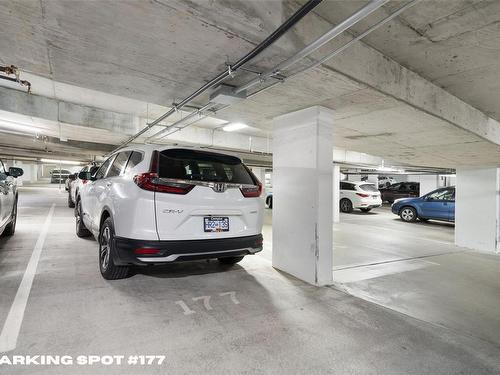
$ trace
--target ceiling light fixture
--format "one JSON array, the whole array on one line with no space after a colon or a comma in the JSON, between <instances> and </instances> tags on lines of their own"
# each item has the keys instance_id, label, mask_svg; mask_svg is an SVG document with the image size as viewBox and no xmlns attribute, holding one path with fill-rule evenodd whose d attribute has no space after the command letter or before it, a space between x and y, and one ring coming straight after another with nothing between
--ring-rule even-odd
<instances>
[{"instance_id":1,"label":"ceiling light fixture","mask_svg":"<svg viewBox=\"0 0 500 375\"><path fill-rule=\"evenodd\" d=\"M232 123L227 125L222 128L223 130L228 132L240 130L248 127L246 124L242 123Z\"/></svg>"},{"instance_id":2,"label":"ceiling light fixture","mask_svg":"<svg viewBox=\"0 0 500 375\"><path fill-rule=\"evenodd\" d=\"M82 164L82 162L77 161L65 160L47 159L43 158L39 161L46 163L60 164L77 165Z\"/></svg>"}]
</instances>

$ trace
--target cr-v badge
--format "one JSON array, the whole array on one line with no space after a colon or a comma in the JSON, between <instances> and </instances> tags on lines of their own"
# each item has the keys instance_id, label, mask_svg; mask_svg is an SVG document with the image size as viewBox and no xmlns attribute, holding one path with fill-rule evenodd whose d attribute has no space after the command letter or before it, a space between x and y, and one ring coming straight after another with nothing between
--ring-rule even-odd
<instances>
[{"instance_id":1,"label":"cr-v badge","mask_svg":"<svg viewBox=\"0 0 500 375\"><path fill-rule=\"evenodd\" d=\"M165 209L161 212L165 213L170 214L180 214L185 210L171 209Z\"/></svg>"}]
</instances>

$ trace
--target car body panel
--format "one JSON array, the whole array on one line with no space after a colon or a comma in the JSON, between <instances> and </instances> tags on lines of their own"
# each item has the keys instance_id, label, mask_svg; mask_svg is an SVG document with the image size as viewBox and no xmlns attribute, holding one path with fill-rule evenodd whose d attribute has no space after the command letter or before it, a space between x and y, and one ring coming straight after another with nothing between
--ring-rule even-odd
<instances>
[{"instance_id":1,"label":"car body panel","mask_svg":"<svg viewBox=\"0 0 500 375\"><path fill-rule=\"evenodd\" d=\"M367 191L362 189L362 186L371 185L376 189L375 184L373 183L361 181L362 182L350 181L341 181L340 186L340 191L339 195L341 200L345 198L351 201L354 209L370 209L380 207L382 203L381 195L379 191ZM360 195L368 195L365 197Z\"/></svg>"},{"instance_id":2,"label":"car body panel","mask_svg":"<svg viewBox=\"0 0 500 375\"><path fill-rule=\"evenodd\" d=\"M408 206L412 207L416 210L418 218L446 221L455 221L455 204L454 197L455 187L451 187L439 188L421 197L415 198L405 198L396 200L391 207L392 212L397 215L399 215L402 208ZM448 190L452 196L448 199L432 199L432 196Z\"/></svg>"},{"instance_id":3,"label":"car body panel","mask_svg":"<svg viewBox=\"0 0 500 375\"><path fill-rule=\"evenodd\" d=\"M419 191L419 182L399 182L401 183L396 183L389 186L380 190L382 198L382 200L391 203L397 199L406 198L415 198L420 196Z\"/></svg>"},{"instance_id":4,"label":"car body panel","mask_svg":"<svg viewBox=\"0 0 500 375\"><path fill-rule=\"evenodd\" d=\"M200 149L196 148L155 145L135 145L119 150L119 154L134 151L142 154L142 160L129 169L127 161L119 174L111 177L109 175L118 162L114 164L117 153L111 156L94 175L95 180L88 180L80 189L79 195L81 200L82 218L85 225L97 239L104 213L112 217L115 235L121 241L146 241L147 244L156 243L160 246L169 246L170 241L196 241L238 238L257 236L262 232L264 200L261 196L257 198L245 198L239 188L229 187L224 192L217 192L211 187L198 184L185 195L146 190L138 186L134 181L134 177L150 171L153 152L171 149ZM229 232L204 232L203 217L220 216L229 217ZM261 248L261 242L259 247L244 254L252 254Z\"/></svg>"},{"instance_id":5,"label":"car body panel","mask_svg":"<svg viewBox=\"0 0 500 375\"><path fill-rule=\"evenodd\" d=\"M0 159L0 234L2 234L6 226L11 222L12 218L12 214L14 210L14 206L16 202L17 196L17 187L16 178L9 175L8 171L2 161Z\"/></svg>"}]
</instances>

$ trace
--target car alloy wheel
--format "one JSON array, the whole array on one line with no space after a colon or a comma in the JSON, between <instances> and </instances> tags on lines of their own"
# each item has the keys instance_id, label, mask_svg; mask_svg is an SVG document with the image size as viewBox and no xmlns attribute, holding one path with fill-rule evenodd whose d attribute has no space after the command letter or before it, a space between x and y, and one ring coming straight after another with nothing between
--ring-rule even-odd
<instances>
[{"instance_id":1,"label":"car alloy wheel","mask_svg":"<svg viewBox=\"0 0 500 375\"><path fill-rule=\"evenodd\" d=\"M103 230L100 240L100 261L102 270L104 271L108 268L110 256L110 241L111 237L110 232L110 228L106 226Z\"/></svg>"},{"instance_id":2,"label":"car alloy wheel","mask_svg":"<svg viewBox=\"0 0 500 375\"><path fill-rule=\"evenodd\" d=\"M414 220L415 216L415 211L410 208L404 208L401 212L401 218L405 221L410 221Z\"/></svg>"}]
</instances>

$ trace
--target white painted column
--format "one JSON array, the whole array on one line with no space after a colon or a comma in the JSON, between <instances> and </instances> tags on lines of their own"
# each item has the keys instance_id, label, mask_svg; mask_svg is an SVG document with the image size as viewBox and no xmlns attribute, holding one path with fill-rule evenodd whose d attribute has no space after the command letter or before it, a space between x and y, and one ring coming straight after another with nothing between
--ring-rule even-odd
<instances>
[{"instance_id":1,"label":"white painted column","mask_svg":"<svg viewBox=\"0 0 500 375\"><path fill-rule=\"evenodd\" d=\"M436 175L418 175L416 181L420 182L420 196L424 195L438 188L438 176Z\"/></svg>"},{"instance_id":2,"label":"white painted column","mask_svg":"<svg viewBox=\"0 0 500 375\"><path fill-rule=\"evenodd\" d=\"M378 175L370 174L369 176L368 174L367 182L371 182L371 183L375 184L376 187L378 187Z\"/></svg>"},{"instance_id":3,"label":"white painted column","mask_svg":"<svg viewBox=\"0 0 500 375\"><path fill-rule=\"evenodd\" d=\"M340 210L339 206L340 196L340 166L334 164L333 167L333 200L332 204L333 208L333 223L338 223L340 220Z\"/></svg>"},{"instance_id":4,"label":"white painted column","mask_svg":"<svg viewBox=\"0 0 500 375\"><path fill-rule=\"evenodd\" d=\"M457 169L456 178L455 219L455 244L459 246L492 253L500 253L500 248L499 244L500 240L500 206L499 202L500 180L500 168L476 168L474 169Z\"/></svg>"},{"instance_id":5,"label":"white painted column","mask_svg":"<svg viewBox=\"0 0 500 375\"><path fill-rule=\"evenodd\" d=\"M332 224L333 172L332 163L333 141L333 112L325 108L316 106L274 118L273 127L273 252L272 261L274 267L314 285L327 285L332 283L333 267L333 235Z\"/></svg>"}]
</instances>

